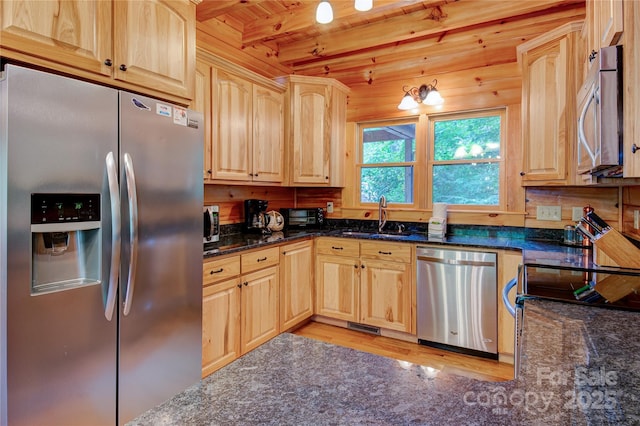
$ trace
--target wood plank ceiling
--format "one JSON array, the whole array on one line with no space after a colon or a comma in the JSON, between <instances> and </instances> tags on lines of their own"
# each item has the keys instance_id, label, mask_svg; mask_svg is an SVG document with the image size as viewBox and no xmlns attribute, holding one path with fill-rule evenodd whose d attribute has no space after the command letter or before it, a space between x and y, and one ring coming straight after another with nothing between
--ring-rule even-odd
<instances>
[{"instance_id":1,"label":"wood plank ceiling","mask_svg":"<svg viewBox=\"0 0 640 426\"><path fill-rule=\"evenodd\" d=\"M204 0L197 7L197 20L200 29L221 38L227 37L230 46L235 45L248 54L255 56L255 61L275 64L280 69L303 75L330 77L335 78L350 87L396 80L400 72L406 78L418 78L425 75L436 76L441 73L484 67L516 61L516 46L570 20L584 18L585 0L473 0L405 1L375 0L373 10L360 13L353 8L353 0L331 0L335 18L332 23L323 25L315 23L315 10L319 0Z\"/></svg>"}]
</instances>

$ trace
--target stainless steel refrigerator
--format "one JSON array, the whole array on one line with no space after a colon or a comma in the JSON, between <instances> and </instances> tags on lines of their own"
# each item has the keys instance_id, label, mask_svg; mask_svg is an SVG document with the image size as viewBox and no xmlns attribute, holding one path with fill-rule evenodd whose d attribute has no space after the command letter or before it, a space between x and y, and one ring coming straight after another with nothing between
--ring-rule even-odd
<instances>
[{"instance_id":1,"label":"stainless steel refrigerator","mask_svg":"<svg viewBox=\"0 0 640 426\"><path fill-rule=\"evenodd\" d=\"M0 95L0 425L111 425L125 423L201 379L201 247L203 192L201 173L203 158L203 115L144 96L7 64L1 77Z\"/></svg>"}]
</instances>

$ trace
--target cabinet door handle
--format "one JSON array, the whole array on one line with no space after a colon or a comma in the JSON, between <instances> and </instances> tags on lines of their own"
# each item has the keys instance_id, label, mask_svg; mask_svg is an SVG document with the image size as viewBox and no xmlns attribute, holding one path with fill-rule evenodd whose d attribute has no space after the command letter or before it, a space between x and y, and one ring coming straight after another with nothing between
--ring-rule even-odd
<instances>
[{"instance_id":1,"label":"cabinet door handle","mask_svg":"<svg viewBox=\"0 0 640 426\"><path fill-rule=\"evenodd\" d=\"M520 176L525 176L526 173L522 171L518 174L520 174Z\"/></svg>"},{"instance_id":2,"label":"cabinet door handle","mask_svg":"<svg viewBox=\"0 0 640 426\"><path fill-rule=\"evenodd\" d=\"M363 265L360 266L363 270L365 267L364 263Z\"/></svg>"},{"instance_id":3,"label":"cabinet door handle","mask_svg":"<svg viewBox=\"0 0 640 426\"><path fill-rule=\"evenodd\" d=\"M356 264L354 264L354 268L357 269L358 267L358 265Z\"/></svg>"},{"instance_id":4,"label":"cabinet door handle","mask_svg":"<svg viewBox=\"0 0 640 426\"><path fill-rule=\"evenodd\" d=\"M393 252L388 252L380 251L377 253L384 255L391 255L392 253Z\"/></svg>"},{"instance_id":5,"label":"cabinet door handle","mask_svg":"<svg viewBox=\"0 0 640 426\"><path fill-rule=\"evenodd\" d=\"M105 58L104 65L111 67L112 65L112 60L107 58L106 60Z\"/></svg>"},{"instance_id":6,"label":"cabinet door handle","mask_svg":"<svg viewBox=\"0 0 640 426\"><path fill-rule=\"evenodd\" d=\"M210 271L211 276L212 275L218 273L224 272L222 271L225 269L221 268L220 269L213 271L214 270Z\"/></svg>"},{"instance_id":7,"label":"cabinet door handle","mask_svg":"<svg viewBox=\"0 0 640 426\"><path fill-rule=\"evenodd\" d=\"M211 175L212 174L212 170L210 169L208 169L207 172L207 174Z\"/></svg>"},{"instance_id":8,"label":"cabinet door handle","mask_svg":"<svg viewBox=\"0 0 640 426\"><path fill-rule=\"evenodd\" d=\"M267 257L265 257L257 259L257 262L261 262L267 260Z\"/></svg>"},{"instance_id":9,"label":"cabinet door handle","mask_svg":"<svg viewBox=\"0 0 640 426\"><path fill-rule=\"evenodd\" d=\"M334 250L343 250L343 247L338 247L332 246L331 248Z\"/></svg>"},{"instance_id":10,"label":"cabinet door handle","mask_svg":"<svg viewBox=\"0 0 640 426\"><path fill-rule=\"evenodd\" d=\"M244 284L243 282L244 286L248 286L248 282L244 282Z\"/></svg>"},{"instance_id":11,"label":"cabinet door handle","mask_svg":"<svg viewBox=\"0 0 640 426\"><path fill-rule=\"evenodd\" d=\"M119 68L121 71L125 71L127 70L127 66L125 64L121 64Z\"/></svg>"},{"instance_id":12,"label":"cabinet door handle","mask_svg":"<svg viewBox=\"0 0 640 426\"><path fill-rule=\"evenodd\" d=\"M239 284L236 286L240 289L243 287L241 286L243 285Z\"/></svg>"},{"instance_id":13,"label":"cabinet door handle","mask_svg":"<svg viewBox=\"0 0 640 426\"><path fill-rule=\"evenodd\" d=\"M639 147L634 143L631 148L632 153L635 154L640 148L640 147Z\"/></svg>"}]
</instances>

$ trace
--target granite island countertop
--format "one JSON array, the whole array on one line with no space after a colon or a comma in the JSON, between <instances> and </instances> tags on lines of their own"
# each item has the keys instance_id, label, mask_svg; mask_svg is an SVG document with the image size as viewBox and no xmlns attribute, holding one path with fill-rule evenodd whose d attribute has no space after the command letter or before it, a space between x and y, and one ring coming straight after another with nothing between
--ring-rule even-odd
<instances>
[{"instance_id":1,"label":"granite island countertop","mask_svg":"<svg viewBox=\"0 0 640 426\"><path fill-rule=\"evenodd\" d=\"M257 424L298 425L395 425L486 424L497 425L640 424L640 340L636 338L640 323L640 313L532 299L525 301L521 373L515 381L487 382L445 373L428 366L415 365L286 333L280 335L131 422L130 425L195 425L212 424L253 425Z\"/></svg>"}]
</instances>

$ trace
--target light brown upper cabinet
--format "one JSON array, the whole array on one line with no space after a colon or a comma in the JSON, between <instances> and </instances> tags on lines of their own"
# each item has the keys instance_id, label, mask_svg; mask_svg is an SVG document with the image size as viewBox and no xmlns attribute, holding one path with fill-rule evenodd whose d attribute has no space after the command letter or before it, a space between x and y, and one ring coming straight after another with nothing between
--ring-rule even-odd
<instances>
[{"instance_id":1,"label":"light brown upper cabinet","mask_svg":"<svg viewBox=\"0 0 640 426\"><path fill-rule=\"evenodd\" d=\"M208 53L199 51L196 76L196 100L191 107L203 112L208 123L205 129L204 177L205 183L211 183L280 185L283 180L284 125L284 87L274 82Z\"/></svg>"},{"instance_id":2,"label":"light brown upper cabinet","mask_svg":"<svg viewBox=\"0 0 640 426\"><path fill-rule=\"evenodd\" d=\"M598 52L600 48L617 44L622 33L624 24L623 19L623 0L586 0L586 7L585 32L587 43L585 55L587 59L593 54Z\"/></svg>"},{"instance_id":3,"label":"light brown upper cabinet","mask_svg":"<svg viewBox=\"0 0 640 426\"><path fill-rule=\"evenodd\" d=\"M339 187L344 185L344 166L347 96L349 91L348 87L333 79L292 75L284 79L287 89L285 96L286 104L285 125L286 157L285 180L286 184L292 186L328 186Z\"/></svg>"},{"instance_id":4,"label":"light brown upper cabinet","mask_svg":"<svg viewBox=\"0 0 640 426\"><path fill-rule=\"evenodd\" d=\"M579 60L578 49L583 21L578 21L566 24L546 34L518 46L518 58L522 71L522 132L523 156L522 185L572 185L577 181L576 164L577 124L576 97L579 87Z\"/></svg>"},{"instance_id":5,"label":"light brown upper cabinet","mask_svg":"<svg viewBox=\"0 0 640 426\"><path fill-rule=\"evenodd\" d=\"M638 119L640 115L640 69L640 17L640 3L635 1L624 1L624 14L625 30L622 41L623 47L623 76L624 92L623 97L624 125L623 138L624 144L623 159L624 163L623 172L625 178L640 178L640 123Z\"/></svg>"},{"instance_id":6,"label":"light brown upper cabinet","mask_svg":"<svg viewBox=\"0 0 640 426\"><path fill-rule=\"evenodd\" d=\"M4 56L100 82L138 91L185 104L192 98L194 86L195 57L195 4L200 1L193 0L93 1L69 0L58 2L51 1L39 2L17 0L1 2L2 25L0 36L0 45Z\"/></svg>"}]
</instances>

